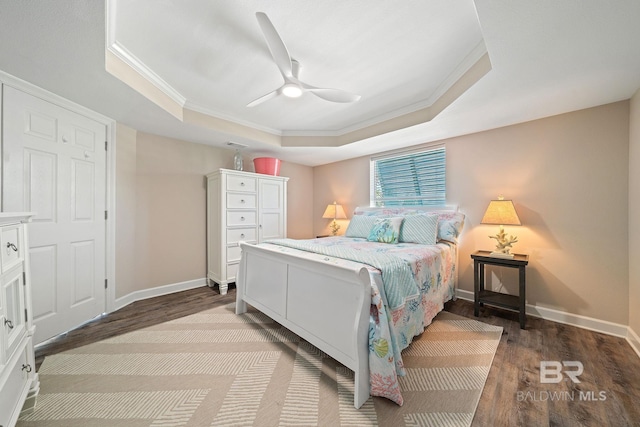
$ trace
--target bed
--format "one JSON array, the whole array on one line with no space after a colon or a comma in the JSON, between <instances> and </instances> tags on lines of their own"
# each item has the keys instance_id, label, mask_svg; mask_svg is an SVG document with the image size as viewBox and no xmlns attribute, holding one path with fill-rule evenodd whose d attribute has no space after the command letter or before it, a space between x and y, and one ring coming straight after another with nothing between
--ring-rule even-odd
<instances>
[{"instance_id":1,"label":"bed","mask_svg":"<svg viewBox=\"0 0 640 427\"><path fill-rule=\"evenodd\" d=\"M464 215L454 207L443 209L398 208L394 209L361 207L356 209L344 236L305 240L277 239L256 245L240 242L242 253L237 279L236 314L245 313L249 304L354 371L354 407L359 408L371 395L386 397L402 406L403 400L398 380L404 373L401 351L409 345L414 337L422 333L446 302L454 297L457 280L458 237L464 222Z\"/></svg>"}]
</instances>

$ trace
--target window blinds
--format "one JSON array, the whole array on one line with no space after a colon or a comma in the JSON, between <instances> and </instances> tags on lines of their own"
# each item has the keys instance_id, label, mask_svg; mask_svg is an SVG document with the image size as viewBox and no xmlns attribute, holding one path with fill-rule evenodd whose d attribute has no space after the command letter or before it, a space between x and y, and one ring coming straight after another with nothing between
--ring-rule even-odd
<instances>
[{"instance_id":1,"label":"window blinds","mask_svg":"<svg viewBox=\"0 0 640 427\"><path fill-rule=\"evenodd\" d=\"M446 183L445 179L446 171L446 157L445 146L418 152L414 152L372 159L372 206L446 206Z\"/></svg>"}]
</instances>

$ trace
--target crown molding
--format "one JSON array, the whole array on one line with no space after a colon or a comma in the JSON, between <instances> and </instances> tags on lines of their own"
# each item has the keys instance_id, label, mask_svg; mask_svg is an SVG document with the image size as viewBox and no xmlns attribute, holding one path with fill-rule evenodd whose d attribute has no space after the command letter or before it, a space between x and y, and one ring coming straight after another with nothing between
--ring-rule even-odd
<instances>
[{"instance_id":1,"label":"crown molding","mask_svg":"<svg viewBox=\"0 0 640 427\"><path fill-rule=\"evenodd\" d=\"M158 75L127 49L117 41L112 42L106 49L144 78L151 84L167 96L177 104L184 108L187 99L182 95Z\"/></svg>"}]
</instances>

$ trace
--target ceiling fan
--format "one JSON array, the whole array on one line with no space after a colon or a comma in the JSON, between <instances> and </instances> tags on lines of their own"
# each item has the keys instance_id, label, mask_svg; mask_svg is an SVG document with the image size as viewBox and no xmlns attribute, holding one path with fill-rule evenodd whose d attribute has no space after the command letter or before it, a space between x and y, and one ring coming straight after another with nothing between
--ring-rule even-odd
<instances>
[{"instance_id":1,"label":"ceiling fan","mask_svg":"<svg viewBox=\"0 0 640 427\"><path fill-rule=\"evenodd\" d=\"M287 97L294 98L301 96L305 92L309 92L322 99L333 102L344 103L356 102L360 99L360 95L356 95L342 90L330 88L321 88L309 85L301 81L298 77L301 66L298 61L292 59L285 45L267 15L262 12L257 12L256 17L260 26L272 56L284 80L284 84L279 88L256 99L248 104L247 107L253 107L272 98L281 94Z\"/></svg>"}]
</instances>

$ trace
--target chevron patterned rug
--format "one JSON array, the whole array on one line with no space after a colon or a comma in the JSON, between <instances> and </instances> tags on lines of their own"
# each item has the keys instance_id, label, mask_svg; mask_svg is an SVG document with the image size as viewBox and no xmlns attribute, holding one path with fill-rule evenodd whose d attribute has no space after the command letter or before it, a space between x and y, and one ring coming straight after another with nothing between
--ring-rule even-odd
<instances>
[{"instance_id":1,"label":"chevron patterned rug","mask_svg":"<svg viewBox=\"0 0 640 427\"><path fill-rule=\"evenodd\" d=\"M335 361L262 314L255 312L236 317L233 305L227 305L47 357L39 370L41 386L35 411L20 418L18 427L53 426L279 426L470 426L501 336L502 329L442 311L427 329L402 355L409 374L400 380L405 403L400 407L384 398L370 398L359 411L353 408L353 373Z\"/></svg>"}]
</instances>

